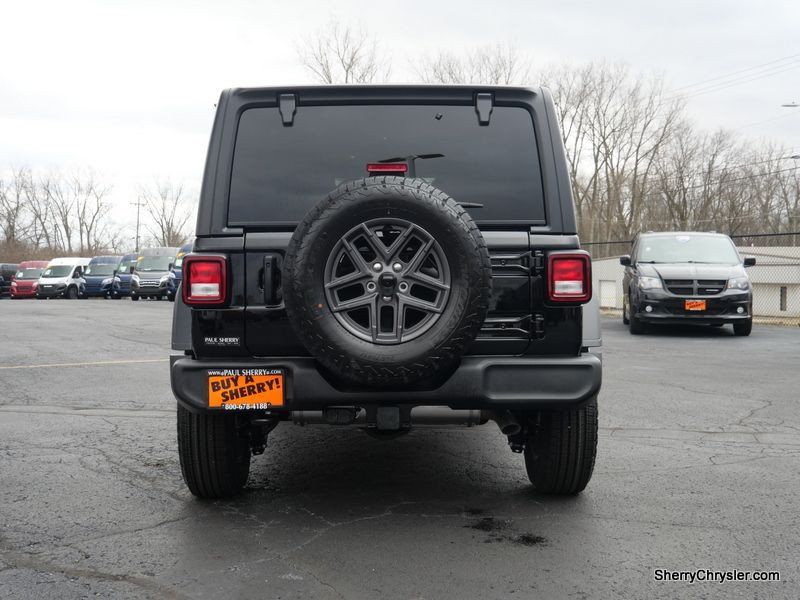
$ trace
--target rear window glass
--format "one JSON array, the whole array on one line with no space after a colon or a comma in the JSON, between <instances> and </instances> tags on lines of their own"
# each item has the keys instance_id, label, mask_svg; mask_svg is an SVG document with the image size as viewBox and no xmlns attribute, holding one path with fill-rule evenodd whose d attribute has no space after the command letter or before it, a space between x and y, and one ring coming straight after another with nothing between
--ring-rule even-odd
<instances>
[{"instance_id":1,"label":"rear window glass","mask_svg":"<svg viewBox=\"0 0 800 600\"><path fill-rule=\"evenodd\" d=\"M246 110L240 118L233 164L228 220L231 226L288 223L297 223L318 201L342 182L367 176L366 164L400 158L416 170L416 175L449 194L458 202L483 204L483 208L467 208L477 222L515 221L544 222L544 202L539 162L531 115L526 109L518 107L494 107L489 125L480 127L474 106L418 106L368 105L298 107L293 126L283 126L278 108L257 108ZM412 159L408 156L443 154L439 157Z\"/></svg>"}]
</instances>

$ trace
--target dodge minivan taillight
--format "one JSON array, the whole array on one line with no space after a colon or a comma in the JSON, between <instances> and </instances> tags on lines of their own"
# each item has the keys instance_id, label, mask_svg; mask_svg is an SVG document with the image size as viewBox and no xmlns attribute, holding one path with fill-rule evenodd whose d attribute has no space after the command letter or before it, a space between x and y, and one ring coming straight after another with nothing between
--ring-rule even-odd
<instances>
[{"instance_id":1,"label":"dodge minivan taillight","mask_svg":"<svg viewBox=\"0 0 800 600\"><path fill-rule=\"evenodd\" d=\"M184 303L191 306L196 305L221 304L225 302L227 294L227 263L225 257L212 255L188 255L184 258L183 267L182 295Z\"/></svg>"},{"instance_id":2,"label":"dodge minivan taillight","mask_svg":"<svg viewBox=\"0 0 800 600\"><path fill-rule=\"evenodd\" d=\"M548 256L548 297L550 301L557 302L585 303L591 299L591 265L589 255L585 253L553 253Z\"/></svg>"}]
</instances>

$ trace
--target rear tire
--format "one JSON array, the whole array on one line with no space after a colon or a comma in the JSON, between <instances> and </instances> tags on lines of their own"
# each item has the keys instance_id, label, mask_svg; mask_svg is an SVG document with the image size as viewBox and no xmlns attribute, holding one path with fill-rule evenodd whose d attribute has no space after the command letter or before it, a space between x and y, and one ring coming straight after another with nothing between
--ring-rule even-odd
<instances>
[{"instance_id":1,"label":"rear tire","mask_svg":"<svg viewBox=\"0 0 800 600\"><path fill-rule=\"evenodd\" d=\"M749 336L752 330L752 318L739 323L734 323L733 326L734 334L737 336Z\"/></svg>"},{"instance_id":2,"label":"rear tire","mask_svg":"<svg viewBox=\"0 0 800 600\"><path fill-rule=\"evenodd\" d=\"M182 473L185 482L192 494L200 498L224 498L233 496L239 493L246 483L249 474L250 456L249 440L246 430L240 429L237 422L237 415L222 413L193 413L179 405L177 411L177 431L179 455Z\"/></svg>"},{"instance_id":3,"label":"rear tire","mask_svg":"<svg viewBox=\"0 0 800 600\"><path fill-rule=\"evenodd\" d=\"M64 296L68 299L73 300L78 298L78 291L76 287L72 286L71 286L67 288L67 290Z\"/></svg>"},{"instance_id":4,"label":"rear tire","mask_svg":"<svg viewBox=\"0 0 800 600\"><path fill-rule=\"evenodd\" d=\"M137 294L133 293L131 295L131 300L133 301L137 301L139 300L139 296Z\"/></svg>"},{"instance_id":5,"label":"rear tire","mask_svg":"<svg viewBox=\"0 0 800 600\"><path fill-rule=\"evenodd\" d=\"M524 457L528 476L536 491L545 494L574 495L580 493L586 486L591 478L595 461L597 440L598 424L597 401L596 396L580 408L566 411L544 410L528 421Z\"/></svg>"}]
</instances>

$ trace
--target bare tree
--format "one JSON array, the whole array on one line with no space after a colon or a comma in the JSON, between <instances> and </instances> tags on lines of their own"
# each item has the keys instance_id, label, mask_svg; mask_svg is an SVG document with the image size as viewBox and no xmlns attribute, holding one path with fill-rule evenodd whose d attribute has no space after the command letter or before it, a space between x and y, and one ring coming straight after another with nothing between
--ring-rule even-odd
<instances>
[{"instance_id":1,"label":"bare tree","mask_svg":"<svg viewBox=\"0 0 800 600\"><path fill-rule=\"evenodd\" d=\"M25 209L30 188L32 184L32 179L30 170L26 168L19 168L12 171L9 183L0 179L0 231L6 244L17 244L21 242L27 233L28 228L25 222Z\"/></svg>"},{"instance_id":2,"label":"bare tree","mask_svg":"<svg viewBox=\"0 0 800 600\"><path fill-rule=\"evenodd\" d=\"M624 239L641 229L646 214L653 201L653 176L656 163L684 117L683 102L679 99L667 100L662 79L632 76L626 66L595 63L575 68L567 66L553 67L543 76L544 83L552 89L570 168L581 236L585 239Z\"/></svg>"},{"instance_id":3,"label":"bare tree","mask_svg":"<svg viewBox=\"0 0 800 600\"><path fill-rule=\"evenodd\" d=\"M81 178L77 174L73 176L73 187L77 195L77 221L80 244L80 253L85 254L95 254L102 250L108 249L110 245L109 229L110 225L107 218L110 208L107 197L111 189L110 186L98 182L94 173L90 171L87 176Z\"/></svg>"},{"instance_id":4,"label":"bare tree","mask_svg":"<svg viewBox=\"0 0 800 600\"><path fill-rule=\"evenodd\" d=\"M162 246L173 247L181 245L186 239L186 227L192 214L187 205L183 185L174 185L169 181L161 181L148 188L141 188L140 197L145 203L145 210L154 223L148 228L157 245Z\"/></svg>"},{"instance_id":5,"label":"bare tree","mask_svg":"<svg viewBox=\"0 0 800 600\"><path fill-rule=\"evenodd\" d=\"M75 228L74 217L76 198L72 193L64 179L59 174L55 173L41 179L42 191L49 206L50 219L53 233L53 245L55 249L73 254L74 232Z\"/></svg>"},{"instance_id":6,"label":"bare tree","mask_svg":"<svg viewBox=\"0 0 800 600\"><path fill-rule=\"evenodd\" d=\"M377 38L364 30L361 26L357 27L340 24L337 20L333 20L324 27L317 30L313 36L305 38L302 43L295 48L300 61L313 75L317 82L327 84L353 84L380 83L388 80L391 70L391 61L381 53Z\"/></svg>"},{"instance_id":7,"label":"bare tree","mask_svg":"<svg viewBox=\"0 0 800 600\"><path fill-rule=\"evenodd\" d=\"M530 72L530 61L522 55L514 45L496 45L494 46L481 46L468 51L460 56L448 51L440 51L436 56L424 58L417 70L417 75L424 83L437 84L471 84L506 85L528 83Z\"/></svg>"}]
</instances>

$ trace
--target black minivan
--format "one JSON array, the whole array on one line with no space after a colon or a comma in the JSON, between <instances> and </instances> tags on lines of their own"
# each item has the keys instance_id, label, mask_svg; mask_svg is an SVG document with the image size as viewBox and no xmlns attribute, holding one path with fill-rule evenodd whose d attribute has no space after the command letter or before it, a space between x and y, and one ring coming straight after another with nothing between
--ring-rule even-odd
<instances>
[{"instance_id":1,"label":"black minivan","mask_svg":"<svg viewBox=\"0 0 800 600\"><path fill-rule=\"evenodd\" d=\"M730 237L724 234L700 232L649 232L638 235L633 242L631 255L620 256L620 262L625 268L623 280L623 322L628 325L632 334L643 333L647 324L662 323L695 323L718 326L732 323L735 335L748 336L752 328L752 289L745 267L755 265L755 258L742 259Z\"/></svg>"}]
</instances>

